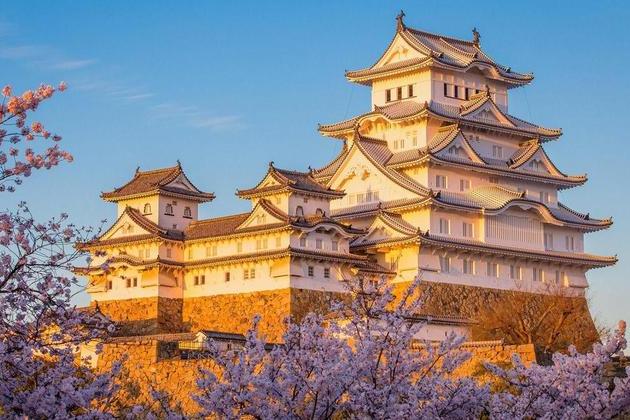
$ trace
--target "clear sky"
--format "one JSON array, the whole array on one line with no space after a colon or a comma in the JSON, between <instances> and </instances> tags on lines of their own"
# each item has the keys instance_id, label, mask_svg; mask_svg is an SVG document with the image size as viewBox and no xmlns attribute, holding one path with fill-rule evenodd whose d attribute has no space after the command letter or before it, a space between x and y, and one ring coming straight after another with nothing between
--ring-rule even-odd
<instances>
[{"instance_id":1,"label":"clear sky","mask_svg":"<svg viewBox=\"0 0 630 420\"><path fill-rule=\"evenodd\" d=\"M623 2L520 2L396 1L274 2L58 1L41 1L4 2L0 11L0 84L10 83L18 90L66 80L71 88L42 106L37 115L49 128L64 135L63 146L74 154L75 162L55 168L50 174L35 174L17 193L1 195L3 208L25 199L42 219L67 210L78 224L97 224L100 219L114 220L115 207L100 200L98 195L129 180L137 166L145 169L171 165L179 158L192 181L203 190L216 192L217 200L202 207L202 218L247 210L248 203L234 196L235 189L253 186L265 172L270 159L280 167L299 169L321 166L338 153L339 142L318 136L315 125L337 121L369 109L369 88L347 83L343 70L367 67L379 57L395 32L395 15L404 8L408 26L469 39L473 27L479 28L483 48L499 62L523 72L534 72L536 78L531 86L510 91L510 113L542 125L563 128L564 136L546 147L553 160L565 173L590 175L588 184L562 193L561 200L574 209L599 217L613 216L615 223L610 230L587 235L587 252L620 257L618 266L590 271L592 310L597 319L611 326L618 318L630 319L630 280L626 274L630 263L630 227L628 117L630 50L630 4Z\"/></svg>"}]
</instances>

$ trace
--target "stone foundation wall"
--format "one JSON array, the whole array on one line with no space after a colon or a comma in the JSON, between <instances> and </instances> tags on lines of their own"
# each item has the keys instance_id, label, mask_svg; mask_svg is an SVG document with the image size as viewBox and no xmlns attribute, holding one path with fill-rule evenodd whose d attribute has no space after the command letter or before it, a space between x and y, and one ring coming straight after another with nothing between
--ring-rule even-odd
<instances>
[{"instance_id":1,"label":"stone foundation wall","mask_svg":"<svg viewBox=\"0 0 630 420\"><path fill-rule=\"evenodd\" d=\"M173 299L161 297L153 298L142 298L122 300L100 301L91 302L91 306L96 307L105 315L117 323L117 327L116 335L144 335L162 333L177 332L182 331L182 303L181 299Z\"/></svg>"},{"instance_id":2,"label":"stone foundation wall","mask_svg":"<svg viewBox=\"0 0 630 420\"><path fill-rule=\"evenodd\" d=\"M488 329L488 323L483 321L491 306L507 307L509 300L524 299L527 295L535 297L543 302L549 300L548 304L559 306L571 307L571 313L567 318L555 340L554 350L566 350L569 344L576 344L579 351L588 351L593 343L597 341L599 336L588 307L588 303L584 297L566 297L555 295L548 296L523 292L518 292L443 283L425 282L421 284L421 291L425 300L421 311L436 315L454 315L467 317L480 322L474 325L472 331L472 340L488 340L507 339L499 333ZM550 326L556 322L559 315L556 310L547 320ZM395 293L403 288L408 287L408 283L400 283L395 285ZM512 342L508 339L506 344L523 344L524 341ZM534 345L543 346L547 343L534 341Z\"/></svg>"}]
</instances>

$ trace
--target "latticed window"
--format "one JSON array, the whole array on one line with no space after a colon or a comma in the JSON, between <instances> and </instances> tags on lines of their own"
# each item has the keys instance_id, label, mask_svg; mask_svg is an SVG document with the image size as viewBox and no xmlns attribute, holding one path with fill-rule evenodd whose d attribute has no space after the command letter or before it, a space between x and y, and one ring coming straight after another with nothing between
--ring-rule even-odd
<instances>
[{"instance_id":1,"label":"latticed window","mask_svg":"<svg viewBox=\"0 0 630 420\"><path fill-rule=\"evenodd\" d=\"M309 277L313 277L314 275L314 267L312 266L308 266L308 275Z\"/></svg>"},{"instance_id":2,"label":"latticed window","mask_svg":"<svg viewBox=\"0 0 630 420\"><path fill-rule=\"evenodd\" d=\"M150 214L151 214L151 205L149 203L145 203L147 204L144 204L143 212L145 215Z\"/></svg>"},{"instance_id":3,"label":"latticed window","mask_svg":"<svg viewBox=\"0 0 630 420\"><path fill-rule=\"evenodd\" d=\"M167 204L165 208L165 214L168 215L174 215L173 206L172 204Z\"/></svg>"},{"instance_id":4,"label":"latticed window","mask_svg":"<svg viewBox=\"0 0 630 420\"><path fill-rule=\"evenodd\" d=\"M184 217L188 218L192 218L192 212L190 207L185 207L184 212Z\"/></svg>"},{"instance_id":5,"label":"latticed window","mask_svg":"<svg viewBox=\"0 0 630 420\"><path fill-rule=\"evenodd\" d=\"M330 268L326 268L328 267L324 268L324 278L330 278Z\"/></svg>"}]
</instances>

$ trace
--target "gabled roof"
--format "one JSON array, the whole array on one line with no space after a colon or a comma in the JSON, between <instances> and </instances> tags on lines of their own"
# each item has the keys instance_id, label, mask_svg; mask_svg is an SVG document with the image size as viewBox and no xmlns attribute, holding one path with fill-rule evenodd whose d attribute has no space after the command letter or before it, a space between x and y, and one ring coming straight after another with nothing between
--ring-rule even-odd
<instances>
[{"instance_id":1,"label":"gabled roof","mask_svg":"<svg viewBox=\"0 0 630 420\"><path fill-rule=\"evenodd\" d=\"M473 29L473 40L462 40L407 27L403 22L404 12L397 17L397 27L396 34L383 54L371 67L359 70L346 72L346 77L351 81L367 85L371 84L373 80L402 72L412 71L427 65L462 71L475 67L489 70L492 78L506 82L511 87L521 86L533 81L533 75L514 72L508 67L500 65L481 49L479 33ZM404 40L406 44L421 55L417 57L390 63L383 63L383 59L391 53L396 41L400 39Z\"/></svg>"},{"instance_id":2,"label":"gabled roof","mask_svg":"<svg viewBox=\"0 0 630 420\"><path fill-rule=\"evenodd\" d=\"M237 195L242 198L249 198L261 197L288 191L296 191L305 194L329 197L334 199L343 197L345 192L328 188L317 181L311 172L303 172L287 170L276 168L271 161L268 170L266 174L263 178L254 188L248 189L238 190Z\"/></svg>"},{"instance_id":3,"label":"gabled roof","mask_svg":"<svg viewBox=\"0 0 630 420\"><path fill-rule=\"evenodd\" d=\"M414 242L418 234L417 228L405 221L400 214L385 211L379 206L376 216L367 230L366 235L355 238L351 243L351 249L356 250L363 249L386 243ZM384 225L387 229L391 229L392 234L382 238L380 232Z\"/></svg>"},{"instance_id":4,"label":"gabled roof","mask_svg":"<svg viewBox=\"0 0 630 420\"><path fill-rule=\"evenodd\" d=\"M596 268L614 265L617 261L617 257L604 256L582 253L553 251L549 250L541 251L493 245L474 240L450 238L430 234L427 232L419 235L419 241L421 245L442 248L447 248L471 252L478 252L512 257L527 260L556 262L561 263L581 266L589 268Z\"/></svg>"},{"instance_id":5,"label":"gabled roof","mask_svg":"<svg viewBox=\"0 0 630 420\"><path fill-rule=\"evenodd\" d=\"M502 111L494 102L487 92L483 92L476 97L459 106L449 105L434 101L421 103L411 100L398 101L385 106L375 106L373 111L358 116L342 122L325 125L320 125L318 129L322 135L343 138L358 128L363 120L376 116L381 116L390 121L397 121L412 118L424 118L429 116L453 123L457 123L461 125L494 130L511 134L517 134L524 137L539 137L544 140L557 138L562 135L562 130L542 127L513 116ZM498 112L505 118L504 122L481 117L474 112L486 104L492 108L494 112Z\"/></svg>"},{"instance_id":6,"label":"gabled roof","mask_svg":"<svg viewBox=\"0 0 630 420\"><path fill-rule=\"evenodd\" d=\"M146 171L141 171L137 169L132 179L121 187L109 192L104 192L100 195L104 200L115 202L125 199L150 195L159 193L172 196L183 197L197 201L202 202L212 201L215 197L213 193L207 193L203 192L194 186L187 177L178 161L177 165L172 167ZM180 178L184 180L188 188L172 185L168 185Z\"/></svg>"},{"instance_id":7,"label":"gabled roof","mask_svg":"<svg viewBox=\"0 0 630 420\"><path fill-rule=\"evenodd\" d=\"M191 222L185 232L185 240L200 240L233 236L244 236L255 233L266 233L288 229L295 229L304 230L315 229L323 225L331 225L349 235L358 235L366 233L363 229L358 229L334 219L324 214L305 217L289 216L266 199L260 199L257 204L251 212L228 216ZM276 218L270 223L261 224L250 226L245 224L251 217L255 213L260 210L264 211Z\"/></svg>"},{"instance_id":8,"label":"gabled roof","mask_svg":"<svg viewBox=\"0 0 630 420\"><path fill-rule=\"evenodd\" d=\"M403 188L420 195L429 196L433 194L430 189L420 184L408 176L395 170L391 169L386 166L387 161L391 158L392 153L387 146L387 142L363 136L356 132L355 137L354 146L364 154L381 172L387 177Z\"/></svg>"},{"instance_id":9,"label":"gabled roof","mask_svg":"<svg viewBox=\"0 0 630 420\"><path fill-rule=\"evenodd\" d=\"M137 209L127 206L112 226L97 238L91 241L80 244L79 247L85 249L124 243L150 240L161 239L179 241L183 239L183 234L181 231L162 228L144 216ZM144 233L129 235L113 238L108 238L114 229L124 217L129 217L135 224L145 231Z\"/></svg>"}]
</instances>

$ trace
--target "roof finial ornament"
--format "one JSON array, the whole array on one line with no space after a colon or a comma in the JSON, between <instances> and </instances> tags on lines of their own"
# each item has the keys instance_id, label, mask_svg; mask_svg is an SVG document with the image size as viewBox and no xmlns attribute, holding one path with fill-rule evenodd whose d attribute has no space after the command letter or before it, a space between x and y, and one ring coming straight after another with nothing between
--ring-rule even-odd
<instances>
[{"instance_id":1,"label":"roof finial ornament","mask_svg":"<svg viewBox=\"0 0 630 420\"><path fill-rule=\"evenodd\" d=\"M475 46L479 47L480 43L480 39L481 37L479 32L475 26L472 31L473 35L473 42Z\"/></svg>"},{"instance_id":2,"label":"roof finial ornament","mask_svg":"<svg viewBox=\"0 0 630 420\"><path fill-rule=\"evenodd\" d=\"M405 25L403 21L403 19L405 16L405 14L403 10L401 9L399 14L396 16L397 24L397 30L400 30L405 29Z\"/></svg>"},{"instance_id":3,"label":"roof finial ornament","mask_svg":"<svg viewBox=\"0 0 630 420\"><path fill-rule=\"evenodd\" d=\"M180 168L181 168L181 163L179 159L176 160L177 163L177 167Z\"/></svg>"},{"instance_id":4,"label":"roof finial ornament","mask_svg":"<svg viewBox=\"0 0 630 420\"><path fill-rule=\"evenodd\" d=\"M487 84L485 84L485 90L487 95L490 95L490 86Z\"/></svg>"},{"instance_id":5,"label":"roof finial ornament","mask_svg":"<svg viewBox=\"0 0 630 420\"><path fill-rule=\"evenodd\" d=\"M269 164L269 168L274 168L274 161L270 161Z\"/></svg>"},{"instance_id":6,"label":"roof finial ornament","mask_svg":"<svg viewBox=\"0 0 630 420\"><path fill-rule=\"evenodd\" d=\"M138 174L140 171L140 166L137 166L135 173Z\"/></svg>"},{"instance_id":7,"label":"roof finial ornament","mask_svg":"<svg viewBox=\"0 0 630 420\"><path fill-rule=\"evenodd\" d=\"M314 170L313 169L310 165L308 167L309 175L312 175Z\"/></svg>"}]
</instances>

